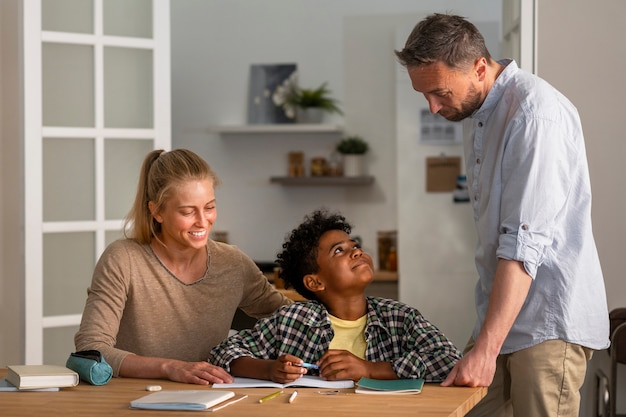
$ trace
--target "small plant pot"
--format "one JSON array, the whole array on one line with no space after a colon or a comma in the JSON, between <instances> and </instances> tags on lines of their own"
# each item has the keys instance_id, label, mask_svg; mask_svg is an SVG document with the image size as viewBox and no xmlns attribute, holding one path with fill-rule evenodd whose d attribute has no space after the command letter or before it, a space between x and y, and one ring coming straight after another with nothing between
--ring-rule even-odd
<instances>
[{"instance_id":1,"label":"small plant pot","mask_svg":"<svg viewBox=\"0 0 626 417\"><path fill-rule=\"evenodd\" d=\"M323 119L324 113L324 109L311 107L309 108L297 108L297 122L306 124L321 123Z\"/></svg>"},{"instance_id":2,"label":"small plant pot","mask_svg":"<svg viewBox=\"0 0 626 417\"><path fill-rule=\"evenodd\" d=\"M343 154L343 175L347 177L359 177L366 175L365 154Z\"/></svg>"}]
</instances>

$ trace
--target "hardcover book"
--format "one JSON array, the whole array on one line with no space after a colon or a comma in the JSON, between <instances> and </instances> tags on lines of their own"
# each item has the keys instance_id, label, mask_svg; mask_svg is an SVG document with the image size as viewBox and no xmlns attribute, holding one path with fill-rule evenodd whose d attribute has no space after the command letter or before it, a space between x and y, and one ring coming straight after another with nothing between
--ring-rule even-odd
<instances>
[{"instance_id":1,"label":"hardcover book","mask_svg":"<svg viewBox=\"0 0 626 417\"><path fill-rule=\"evenodd\" d=\"M70 369L63 366L51 365L9 365L6 380L20 390L27 389L62 387L70 387L78 385L79 381L79 375Z\"/></svg>"}]
</instances>

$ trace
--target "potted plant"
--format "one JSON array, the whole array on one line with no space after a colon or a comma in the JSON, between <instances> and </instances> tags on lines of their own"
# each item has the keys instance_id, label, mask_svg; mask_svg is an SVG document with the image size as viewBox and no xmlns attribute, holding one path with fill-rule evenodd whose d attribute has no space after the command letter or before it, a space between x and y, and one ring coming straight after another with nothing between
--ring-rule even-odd
<instances>
[{"instance_id":1,"label":"potted plant","mask_svg":"<svg viewBox=\"0 0 626 417\"><path fill-rule=\"evenodd\" d=\"M327 83L323 83L320 87L313 89L295 87L291 98L293 105L299 108L304 109L318 108L326 112L333 113L343 114L338 105L338 101L330 96L331 91L327 87Z\"/></svg>"},{"instance_id":2,"label":"potted plant","mask_svg":"<svg viewBox=\"0 0 626 417\"><path fill-rule=\"evenodd\" d=\"M299 122L306 123L318 123L322 121L323 113L334 113L343 114L337 100L330 95L331 91L327 87L327 82L316 88L312 89L299 87L293 80L288 84L282 86L282 91L278 91L279 94L274 94L274 102L278 105L282 106L289 118L296 118Z\"/></svg>"},{"instance_id":3,"label":"potted plant","mask_svg":"<svg viewBox=\"0 0 626 417\"><path fill-rule=\"evenodd\" d=\"M344 138L337 144L336 149L339 153L344 154L365 154L369 149L369 144L359 136L350 136Z\"/></svg>"},{"instance_id":4,"label":"potted plant","mask_svg":"<svg viewBox=\"0 0 626 417\"><path fill-rule=\"evenodd\" d=\"M359 136L349 136L342 139L336 146L336 151L343 155L343 176L354 177L365 175L365 155L369 149L369 144Z\"/></svg>"}]
</instances>

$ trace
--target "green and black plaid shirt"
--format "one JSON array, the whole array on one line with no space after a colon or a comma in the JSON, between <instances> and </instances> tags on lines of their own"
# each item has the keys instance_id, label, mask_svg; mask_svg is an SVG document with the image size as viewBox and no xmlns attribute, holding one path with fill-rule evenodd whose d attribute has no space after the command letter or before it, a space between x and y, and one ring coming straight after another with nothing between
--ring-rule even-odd
<instances>
[{"instance_id":1,"label":"green and black plaid shirt","mask_svg":"<svg viewBox=\"0 0 626 417\"><path fill-rule=\"evenodd\" d=\"M368 310L365 337L367 344L365 359L371 362L390 362L398 378L422 378L428 382L443 381L462 354L438 328L425 319L416 309L394 300L374 297L367 297ZM283 306L272 316L258 321L254 328L243 330L227 339L213 349L208 362L222 367L229 371L231 361L244 356L266 359L274 359L283 354L291 354L306 362L315 363L328 349L334 334L326 307L318 302L310 301Z\"/></svg>"}]
</instances>

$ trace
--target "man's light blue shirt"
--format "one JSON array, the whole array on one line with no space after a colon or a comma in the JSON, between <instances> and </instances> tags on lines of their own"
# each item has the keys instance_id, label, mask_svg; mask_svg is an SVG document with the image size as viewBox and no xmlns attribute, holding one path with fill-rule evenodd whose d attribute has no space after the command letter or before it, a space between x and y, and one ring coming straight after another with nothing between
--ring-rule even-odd
<instances>
[{"instance_id":1,"label":"man's light blue shirt","mask_svg":"<svg viewBox=\"0 0 626 417\"><path fill-rule=\"evenodd\" d=\"M501 350L504 355L549 340L558 339L596 349L608 348L609 327L605 288L599 259L592 232L591 213L592 199L583 132L577 110L569 100L544 80L519 69L515 61L500 61L506 67L496 80L481 107L464 122L464 142L468 183L478 237L475 259L479 277L475 293L478 317L474 332L475 339L485 318L494 277L499 258L520 261L533 280L528 296Z\"/></svg>"}]
</instances>

